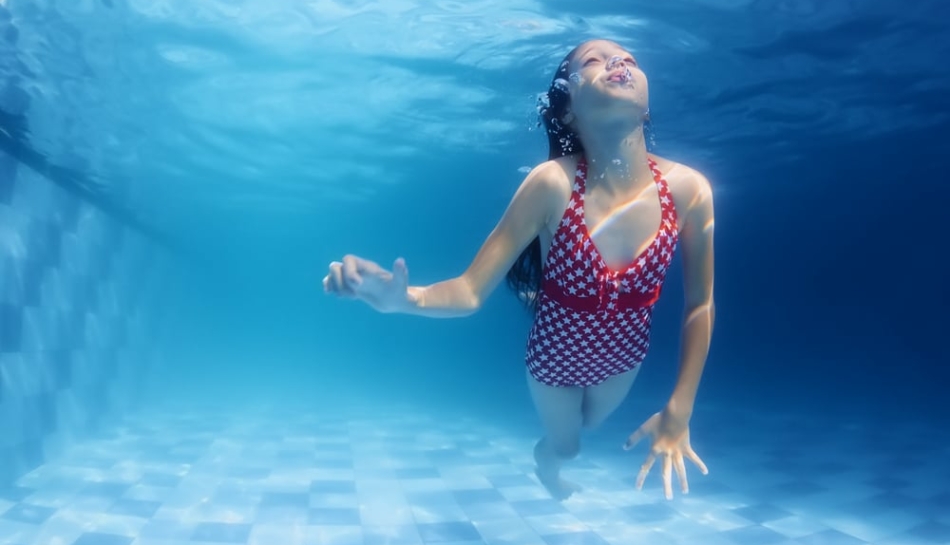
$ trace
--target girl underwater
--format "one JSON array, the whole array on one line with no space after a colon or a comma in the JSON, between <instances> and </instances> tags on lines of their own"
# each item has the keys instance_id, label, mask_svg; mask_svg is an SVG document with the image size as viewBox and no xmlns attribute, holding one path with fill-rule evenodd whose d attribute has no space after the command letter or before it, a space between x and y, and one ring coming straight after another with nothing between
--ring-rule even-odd
<instances>
[{"instance_id":1,"label":"girl underwater","mask_svg":"<svg viewBox=\"0 0 950 545\"><path fill-rule=\"evenodd\" d=\"M501 218L462 275L426 286L410 286L405 260L397 258L390 272L366 259L351 255L331 264L323 282L326 293L362 300L379 312L457 318L475 313L503 279L535 310L525 357L528 388L545 432L534 448L537 478L557 500L569 497L579 487L560 478L561 465L579 454L581 430L597 427L620 405L630 389L648 350L653 306L659 296L677 244L682 248L685 305L677 380L667 404L627 437L626 450L649 436L652 445L636 479L638 490L657 459L661 459L665 496L672 499L672 474L675 470L683 494L689 492L684 460L688 459L707 475L708 469L690 445L689 423L711 340L715 310L713 296L713 194L708 180L697 170L647 152L644 128L649 121L647 78L631 54L613 41L591 40L574 48L559 66L540 109L549 140L549 159L528 172Z\"/></svg>"}]
</instances>

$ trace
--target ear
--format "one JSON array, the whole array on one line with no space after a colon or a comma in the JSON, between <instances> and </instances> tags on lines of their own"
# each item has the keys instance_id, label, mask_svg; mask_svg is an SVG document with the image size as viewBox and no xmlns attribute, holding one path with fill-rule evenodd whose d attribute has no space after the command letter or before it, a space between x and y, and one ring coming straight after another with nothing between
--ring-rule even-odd
<instances>
[{"instance_id":1,"label":"ear","mask_svg":"<svg viewBox=\"0 0 950 545\"><path fill-rule=\"evenodd\" d=\"M574 114L572 112L568 111L562 118L562 120L561 120L564 125L568 125L573 122L575 118Z\"/></svg>"}]
</instances>

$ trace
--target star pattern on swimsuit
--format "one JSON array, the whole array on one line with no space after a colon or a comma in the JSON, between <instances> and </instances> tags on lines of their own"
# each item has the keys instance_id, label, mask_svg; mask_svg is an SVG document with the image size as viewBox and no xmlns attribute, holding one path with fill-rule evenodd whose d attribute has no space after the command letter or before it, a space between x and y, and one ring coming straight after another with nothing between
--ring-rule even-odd
<instances>
[{"instance_id":1,"label":"star pattern on swimsuit","mask_svg":"<svg viewBox=\"0 0 950 545\"><path fill-rule=\"evenodd\" d=\"M584 192L586 181L586 164L578 168L570 200L549 249L544 269L544 282L534 322L528 338L526 361L531 374L542 383L558 386L588 386L597 384L614 375L633 369L644 360L649 346L653 307L671 263L677 242L676 212L667 183L652 160L650 164L659 192L661 222L655 237L648 247L622 271L613 271L607 266L588 233L584 216Z\"/></svg>"}]
</instances>

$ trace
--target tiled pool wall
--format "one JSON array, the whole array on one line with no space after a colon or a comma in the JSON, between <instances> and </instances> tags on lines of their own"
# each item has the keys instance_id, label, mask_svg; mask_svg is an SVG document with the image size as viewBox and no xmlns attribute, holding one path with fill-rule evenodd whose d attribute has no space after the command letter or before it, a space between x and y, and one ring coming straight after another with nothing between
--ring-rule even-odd
<instances>
[{"instance_id":1,"label":"tiled pool wall","mask_svg":"<svg viewBox=\"0 0 950 545\"><path fill-rule=\"evenodd\" d=\"M147 371L157 355L156 334L161 305L156 304L168 271L169 259L163 249L130 228L111 219L94 204L81 199L0 150L0 488L61 452L69 445L95 431L109 417L129 409L141 391Z\"/></svg>"}]
</instances>

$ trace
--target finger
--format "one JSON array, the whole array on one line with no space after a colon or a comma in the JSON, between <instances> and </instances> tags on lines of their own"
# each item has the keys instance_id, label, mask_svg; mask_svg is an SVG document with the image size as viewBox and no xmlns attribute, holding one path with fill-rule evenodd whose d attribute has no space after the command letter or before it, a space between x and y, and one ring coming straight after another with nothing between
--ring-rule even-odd
<instances>
[{"instance_id":1,"label":"finger","mask_svg":"<svg viewBox=\"0 0 950 545\"><path fill-rule=\"evenodd\" d=\"M348 255L343 258L342 267L342 279L347 286L352 288L357 286L361 283L360 268L360 263L358 258L352 255Z\"/></svg>"},{"instance_id":2,"label":"finger","mask_svg":"<svg viewBox=\"0 0 950 545\"><path fill-rule=\"evenodd\" d=\"M347 286L342 277L342 263L338 262L332 262L330 268L328 278L329 291L338 295L346 297L352 297L354 294L351 289Z\"/></svg>"},{"instance_id":3,"label":"finger","mask_svg":"<svg viewBox=\"0 0 950 545\"><path fill-rule=\"evenodd\" d=\"M708 475L708 470L706 465L688 444L684 450L686 457L690 459L700 470L703 475Z\"/></svg>"},{"instance_id":4,"label":"finger","mask_svg":"<svg viewBox=\"0 0 950 545\"><path fill-rule=\"evenodd\" d=\"M645 480L655 461L655 455L651 453L647 457L639 472L636 483L636 487L638 490L642 489L643 484Z\"/></svg>"},{"instance_id":5,"label":"finger","mask_svg":"<svg viewBox=\"0 0 950 545\"><path fill-rule=\"evenodd\" d=\"M659 417L659 413L656 413L649 418L634 432L629 436L624 446L624 450L629 450L635 446L638 442L648 435L652 434L656 428Z\"/></svg>"},{"instance_id":6,"label":"finger","mask_svg":"<svg viewBox=\"0 0 950 545\"><path fill-rule=\"evenodd\" d=\"M665 497L671 500L673 496L672 491L672 456L666 454L663 461L663 477Z\"/></svg>"},{"instance_id":7,"label":"finger","mask_svg":"<svg viewBox=\"0 0 950 545\"><path fill-rule=\"evenodd\" d=\"M647 435L647 433L644 428L646 426L641 426L629 436L626 442L623 446L624 450L629 450L635 446L641 440Z\"/></svg>"},{"instance_id":8,"label":"finger","mask_svg":"<svg viewBox=\"0 0 950 545\"><path fill-rule=\"evenodd\" d=\"M408 289L408 270L404 258L397 258L393 265L393 283L399 288L404 291Z\"/></svg>"},{"instance_id":9,"label":"finger","mask_svg":"<svg viewBox=\"0 0 950 545\"><path fill-rule=\"evenodd\" d=\"M683 455L678 452L674 454L674 459L673 461L678 480L680 482L682 494L688 494L688 484L686 470Z\"/></svg>"}]
</instances>

